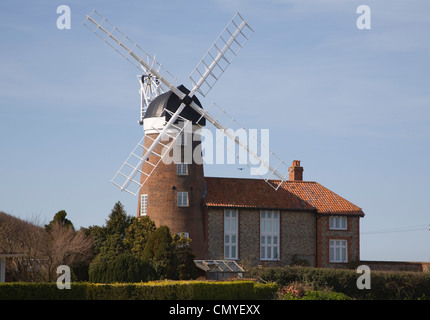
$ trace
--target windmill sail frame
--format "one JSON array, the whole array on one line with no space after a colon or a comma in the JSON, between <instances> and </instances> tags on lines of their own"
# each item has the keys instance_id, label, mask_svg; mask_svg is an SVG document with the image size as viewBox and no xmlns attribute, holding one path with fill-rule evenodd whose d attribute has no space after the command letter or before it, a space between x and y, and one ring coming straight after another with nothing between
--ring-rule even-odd
<instances>
[{"instance_id":1,"label":"windmill sail frame","mask_svg":"<svg viewBox=\"0 0 430 320\"><path fill-rule=\"evenodd\" d=\"M229 132L228 128L233 123L237 123L233 118L226 124L221 123L207 111L199 107L192 99L195 93L199 92L205 97L253 33L252 29L237 12L227 26L213 44L193 71L190 76L193 87L187 96L174 85L175 78L151 56L138 45L95 10L85 18L94 24L96 28L92 28L84 22L86 26L116 51L139 69L143 71L148 75L152 75L178 96L182 102L177 110L171 114L171 117L148 148L143 147L143 138L138 144L129 157L111 181L122 190L136 194L162 159L164 155L157 155L159 159L149 174L138 168L152 156L156 147L167 133L174 125L183 109L189 105L232 140L270 171L270 177L275 176L280 183L274 186L269 178L265 179L271 186L277 189L287 176L278 172L277 168L287 166L280 160L274 168L270 165L270 156L275 154L269 152L269 158L264 159ZM135 178L137 173L148 175L138 182ZM143 148L143 157L136 156L136 148ZM129 184L136 185L138 190L134 192L130 191ZM117 176L126 179L120 183L114 182ZM137 164L133 165L128 161L137 157ZM125 174L121 171L125 168L131 168L131 172Z\"/></svg>"}]
</instances>

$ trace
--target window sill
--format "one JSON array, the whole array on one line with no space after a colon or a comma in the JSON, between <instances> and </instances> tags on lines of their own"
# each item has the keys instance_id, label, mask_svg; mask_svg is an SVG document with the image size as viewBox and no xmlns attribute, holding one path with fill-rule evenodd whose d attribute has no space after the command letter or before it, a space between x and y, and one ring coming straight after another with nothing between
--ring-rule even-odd
<instances>
[{"instance_id":1,"label":"window sill","mask_svg":"<svg viewBox=\"0 0 430 320\"><path fill-rule=\"evenodd\" d=\"M275 259L261 259L260 257L260 261L265 261L263 262L272 261L276 261L274 262L279 261L281 260L279 258Z\"/></svg>"}]
</instances>

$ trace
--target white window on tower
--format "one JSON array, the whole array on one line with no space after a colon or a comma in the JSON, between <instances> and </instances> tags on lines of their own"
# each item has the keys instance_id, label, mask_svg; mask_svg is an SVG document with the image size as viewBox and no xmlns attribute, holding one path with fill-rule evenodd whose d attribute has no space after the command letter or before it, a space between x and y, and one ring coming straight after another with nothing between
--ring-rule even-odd
<instances>
[{"instance_id":1,"label":"white window on tower","mask_svg":"<svg viewBox=\"0 0 430 320\"><path fill-rule=\"evenodd\" d=\"M188 175L188 165L185 163L178 163L177 166L177 175Z\"/></svg>"},{"instance_id":2,"label":"white window on tower","mask_svg":"<svg viewBox=\"0 0 430 320\"><path fill-rule=\"evenodd\" d=\"M280 212L277 210L260 210L260 256L261 260L279 260L280 222Z\"/></svg>"},{"instance_id":3,"label":"white window on tower","mask_svg":"<svg viewBox=\"0 0 430 320\"><path fill-rule=\"evenodd\" d=\"M343 240L333 239L334 240L329 240L329 261L335 263L344 263L348 262L347 255L347 240Z\"/></svg>"},{"instance_id":4,"label":"white window on tower","mask_svg":"<svg viewBox=\"0 0 430 320\"><path fill-rule=\"evenodd\" d=\"M140 216L145 216L147 215L147 211L148 195L146 194L141 194L140 209Z\"/></svg>"},{"instance_id":5,"label":"white window on tower","mask_svg":"<svg viewBox=\"0 0 430 320\"><path fill-rule=\"evenodd\" d=\"M238 259L238 209L225 209L224 212L224 259Z\"/></svg>"},{"instance_id":6,"label":"white window on tower","mask_svg":"<svg viewBox=\"0 0 430 320\"><path fill-rule=\"evenodd\" d=\"M332 230L347 230L347 217L345 216L330 216L329 219L329 229Z\"/></svg>"},{"instance_id":7,"label":"white window on tower","mask_svg":"<svg viewBox=\"0 0 430 320\"><path fill-rule=\"evenodd\" d=\"M187 232L179 232L178 235L180 238L181 236L187 239L189 239L189 233Z\"/></svg>"},{"instance_id":8,"label":"white window on tower","mask_svg":"<svg viewBox=\"0 0 430 320\"><path fill-rule=\"evenodd\" d=\"M188 192L184 192L178 191L177 194L177 205L180 207L188 207L189 205L188 196Z\"/></svg>"}]
</instances>

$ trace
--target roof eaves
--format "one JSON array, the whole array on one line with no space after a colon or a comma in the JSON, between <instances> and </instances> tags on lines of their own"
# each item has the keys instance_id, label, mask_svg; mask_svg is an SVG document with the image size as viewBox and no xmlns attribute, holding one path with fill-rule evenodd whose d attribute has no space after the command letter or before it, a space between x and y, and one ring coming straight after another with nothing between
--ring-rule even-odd
<instances>
[{"instance_id":1,"label":"roof eaves","mask_svg":"<svg viewBox=\"0 0 430 320\"><path fill-rule=\"evenodd\" d=\"M240 204L236 205L230 204L222 204L206 203L207 208L208 207L215 208L239 208L248 209L269 210L275 210L292 211L296 212L298 211L313 212L317 213L317 209L315 208L296 208L276 207L258 206L244 205Z\"/></svg>"}]
</instances>

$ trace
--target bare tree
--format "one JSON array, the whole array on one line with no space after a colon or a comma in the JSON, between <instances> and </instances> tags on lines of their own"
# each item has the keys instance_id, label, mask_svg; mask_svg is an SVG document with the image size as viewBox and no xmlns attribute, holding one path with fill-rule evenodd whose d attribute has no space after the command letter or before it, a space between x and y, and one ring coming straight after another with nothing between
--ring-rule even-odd
<instances>
[{"instance_id":1,"label":"bare tree","mask_svg":"<svg viewBox=\"0 0 430 320\"><path fill-rule=\"evenodd\" d=\"M46 242L44 246L44 256L46 257L47 275L47 281L52 281L57 277L56 272L57 267L61 265L65 265L72 267L82 263L89 263L93 258L93 241L90 235L86 235L83 231L79 231L75 232L73 228L68 228L59 224L51 225L51 230L47 232Z\"/></svg>"},{"instance_id":2,"label":"bare tree","mask_svg":"<svg viewBox=\"0 0 430 320\"><path fill-rule=\"evenodd\" d=\"M21 254L22 256L18 258L8 259L7 268L15 281L52 281L57 278L56 270L59 265L67 265L72 268L81 263L89 263L93 257L93 244L92 237L86 234L82 231L74 231L74 229L60 224L51 224L49 230L29 222L25 221L0 211L0 253L8 253Z\"/></svg>"},{"instance_id":3,"label":"bare tree","mask_svg":"<svg viewBox=\"0 0 430 320\"><path fill-rule=\"evenodd\" d=\"M18 254L21 256L11 259L7 259L7 270L13 275L13 279L17 281L37 281L44 277L38 272L43 270L39 267L40 263L39 259L42 252L41 244L44 243L44 239L46 234L43 228L32 223L25 221L2 212L0 212L0 253L7 253Z\"/></svg>"}]
</instances>

